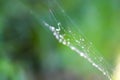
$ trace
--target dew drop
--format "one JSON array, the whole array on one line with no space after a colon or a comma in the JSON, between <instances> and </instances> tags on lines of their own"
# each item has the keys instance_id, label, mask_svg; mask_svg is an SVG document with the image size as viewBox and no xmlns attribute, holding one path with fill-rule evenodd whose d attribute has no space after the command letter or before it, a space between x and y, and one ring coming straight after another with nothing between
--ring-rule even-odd
<instances>
[{"instance_id":1,"label":"dew drop","mask_svg":"<svg viewBox=\"0 0 120 80\"><path fill-rule=\"evenodd\" d=\"M70 33L71 33L70 29L69 32Z\"/></svg>"},{"instance_id":2,"label":"dew drop","mask_svg":"<svg viewBox=\"0 0 120 80\"><path fill-rule=\"evenodd\" d=\"M51 26L50 29L53 31L55 31L55 28Z\"/></svg>"},{"instance_id":3,"label":"dew drop","mask_svg":"<svg viewBox=\"0 0 120 80\"><path fill-rule=\"evenodd\" d=\"M63 44L66 45L66 41L64 39Z\"/></svg>"},{"instance_id":4,"label":"dew drop","mask_svg":"<svg viewBox=\"0 0 120 80\"><path fill-rule=\"evenodd\" d=\"M63 40L61 39L59 39L60 44Z\"/></svg>"},{"instance_id":5,"label":"dew drop","mask_svg":"<svg viewBox=\"0 0 120 80\"><path fill-rule=\"evenodd\" d=\"M75 47L71 46L70 48L73 50L75 50Z\"/></svg>"},{"instance_id":6,"label":"dew drop","mask_svg":"<svg viewBox=\"0 0 120 80\"><path fill-rule=\"evenodd\" d=\"M106 75L105 71L103 74Z\"/></svg>"},{"instance_id":7,"label":"dew drop","mask_svg":"<svg viewBox=\"0 0 120 80\"><path fill-rule=\"evenodd\" d=\"M67 45L70 45L70 42L68 40Z\"/></svg>"},{"instance_id":8,"label":"dew drop","mask_svg":"<svg viewBox=\"0 0 120 80\"><path fill-rule=\"evenodd\" d=\"M84 49L84 46L82 46L82 49Z\"/></svg>"},{"instance_id":9,"label":"dew drop","mask_svg":"<svg viewBox=\"0 0 120 80\"><path fill-rule=\"evenodd\" d=\"M85 41L82 37L81 41Z\"/></svg>"}]
</instances>

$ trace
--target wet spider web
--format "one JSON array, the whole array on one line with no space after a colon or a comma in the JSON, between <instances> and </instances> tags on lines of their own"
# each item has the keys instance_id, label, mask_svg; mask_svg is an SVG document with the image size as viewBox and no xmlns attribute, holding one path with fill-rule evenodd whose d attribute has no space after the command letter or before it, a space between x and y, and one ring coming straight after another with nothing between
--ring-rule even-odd
<instances>
[{"instance_id":1,"label":"wet spider web","mask_svg":"<svg viewBox=\"0 0 120 80\"><path fill-rule=\"evenodd\" d=\"M48 29L50 30L57 41L65 46L69 47L70 49L78 54L79 54L80 57L82 57L89 62L93 66L100 71L104 75L109 79L107 80L112 80L111 76L112 72L112 68L110 66L106 61L104 58L94 46L85 36L80 29L79 24L78 26L75 22L74 24L74 20L73 20L68 16L64 10L60 5L58 1L54 0L50 1L49 1L46 3L48 7L44 16L43 15L41 16L33 10L27 7L26 10L27 8L30 12L43 27ZM25 5L24 5L25 7L27 6Z\"/></svg>"}]
</instances>

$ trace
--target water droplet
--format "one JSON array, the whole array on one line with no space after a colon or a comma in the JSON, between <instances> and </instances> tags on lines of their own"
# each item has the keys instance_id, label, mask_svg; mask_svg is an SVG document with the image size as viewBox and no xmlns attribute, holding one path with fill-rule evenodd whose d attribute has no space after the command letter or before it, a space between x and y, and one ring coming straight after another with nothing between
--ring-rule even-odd
<instances>
[{"instance_id":1,"label":"water droplet","mask_svg":"<svg viewBox=\"0 0 120 80\"><path fill-rule=\"evenodd\" d=\"M60 26L61 24L59 21L57 25Z\"/></svg>"},{"instance_id":2,"label":"water droplet","mask_svg":"<svg viewBox=\"0 0 120 80\"><path fill-rule=\"evenodd\" d=\"M63 40L61 39L59 39L60 44Z\"/></svg>"},{"instance_id":3,"label":"water droplet","mask_svg":"<svg viewBox=\"0 0 120 80\"><path fill-rule=\"evenodd\" d=\"M82 49L84 49L84 46L82 46Z\"/></svg>"},{"instance_id":4,"label":"water droplet","mask_svg":"<svg viewBox=\"0 0 120 80\"><path fill-rule=\"evenodd\" d=\"M51 26L50 29L53 31L55 31L55 28Z\"/></svg>"},{"instance_id":5,"label":"water droplet","mask_svg":"<svg viewBox=\"0 0 120 80\"><path fill-rule=\"evenodd\" d=\"M64 39L63 44L66 45L66 41Z\"/></svg>"},{"instance_id":6,"label":"water droplet","mask_svg":"<svg viewBox=\"0 0 120 80\"><path fill-rule=\"evenodd\" d=\"M70 48L73 50L75 50L75 47L71 46Z\"/></svg>"},{"instance_id":7,"label":"water droplet","mask_svg":"<svg viewBox=\"0 0 120 80\"><path fill-rule=\"evenodd\" d=\"M61 34L60 37L62 40L64 38Z\"/></svg>"},{"instance_id":8,"label":"water droplet","mask_svg":"<svg viewBox=\"0 0 120 80\"><path fill-rule=\"evenodd\" d=\"M95 66L97 64L94 63L91 65Z\"/></svg>"},{"instance_id":9,"label":"water droplet","mask_svg":"<svg viewBox=\"0 0 120 80\"><path fill-rule=\"evenodd\" d=\"M81 43L77 40L74 40L78 43Z\"/></svg>"},{"instance_id":10,"label":"water droplet","mask_svg":"<svg viewBox=\"0 0 120 80\"><path fill-rule=\"evenodd\" d=\"M59 39L59 36L56 35L56 39Z\"/></svg>"},{"instance_id":11,"label":"water droplet","mask_svg":"<svg viewBox=\"0 0 120 80\"><path fill-rule=\"evenodd\" d=\"M80 53L80 55L85 57L85 58L87 57L83 54L85 53Z\"/></svg>"},{"instance_id":12,"label":"water droplet","mask_svg":"<svg viewBox=\"0 0 120 80\"><path fill-rule=\"evenodd\" d=\"M71 30L69 30L69 33L71 33Z\"/></svg>"},{"instance_id":13,"label":"water droplet","mask_svg":"<svg viewBox=\"0 0 120 80\"><path fill-rule=\"evenodd\" d=\"M85 41L82 37L81 41Z\"/></svg>"},{"instance_id":14,"label":"water droplet","mask_svg":"<svg viewBox=\"0 0 120 80\"><path fill-rule=\"evenodd\" d=\"M57 32L60 32L60 29L56 29Z\"/></svg>"},{"instance_id":15,"label":"water droplet","mask_svg":"<svg viewBox=\"0 0 120 80\"><path fill-rule=\"evenodd\" d=\"M67 45L70 45L70 42L68 40Z\"/></svg>"},{"instance_id":16,"label":"water droplet","mask_svg":"<svg viewBox=\"0 0 120 80\"><path fill-rule=\"evenodd\" d=\"M57 35L55 31L53 34L55 37Z\"/></svg>"},{"instance_id":17,"label":"water droplet","mask_svg":"<svg viewBox=\"0 0 120 80\"><path fill-rule=\"evenodd\" d=\"M106 75L105 71L103 74Z\"/></svg>"}]
</instances>

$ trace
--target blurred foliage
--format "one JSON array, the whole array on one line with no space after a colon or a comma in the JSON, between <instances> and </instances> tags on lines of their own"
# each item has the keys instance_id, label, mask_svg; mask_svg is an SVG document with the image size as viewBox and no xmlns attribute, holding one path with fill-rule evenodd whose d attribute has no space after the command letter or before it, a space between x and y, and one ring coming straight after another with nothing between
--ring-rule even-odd
<instances>
[{"instance_id":1,"label":"blurred foliage","mask_svg":"<svg viewBox=\"0 0 120 80\"><path fill-rule=\"evenodd\" d=\"M56 41L52 35L52 33L50 32L41 25L39 21L38 22L39 17L38 16L36 20L36 16L31 15L30 10L31 10L39 14L40 18L43 17L43 18L47 16L47 11L51 5L55 8L56 8L56 6L53 0L0 0L0 80L59 80L57 79L66 80L97 80L104 80L106 79L99 71L92 67L90 63L89 63L85 60L66 47L60 44ZM71 18L78 26L78 30L79 28L85 35L96 47L101 53L108 62L109 63L114 66L114 61L119 53L120 43L120 21L120 1L118 0L56 0L63 8Z\"/></svg>"}]
</instances>

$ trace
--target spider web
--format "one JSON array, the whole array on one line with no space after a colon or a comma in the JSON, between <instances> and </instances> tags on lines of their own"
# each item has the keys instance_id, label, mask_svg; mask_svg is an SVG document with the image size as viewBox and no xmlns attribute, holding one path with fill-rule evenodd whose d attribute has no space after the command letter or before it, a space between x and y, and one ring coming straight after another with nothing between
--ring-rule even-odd
<instances>
[{"instance_id":1,"label":"spider web","mask_svg":"<svg viewBox=\"0 0 120 80\"><path fill-rule=\"evenodd\" d=\"M50 21L45 21L47 20L43 21L43 23L44 25L49 28L49 29L53 34L58 41L64 45L69 47L70 49L74 51L89 62L90 63L96 68L104 74L102 75L104 75L110 80L111 80L111 73L112 71L107 63L97 50L93 45L92 42L90 42L80 30L80 28L75 24L65 12L60 5L56 2L55 2L57 6L57 9L53 7L50 7L49 10L49 15Z\"/></svg>"},{"instance_id":2,"label":"spider web","mask_svg":"<svg viewBox=\"0 0 120 80\"><path fill-rule=\"evenodd\" d=\"M55 39L59 41L58 42L68 47L72 50L78 54L86 60L93 66L100 71L110 80L112 80L111 75L113 71L109 64L106 61L102 55L97 50L92 43L92 42L89 41L82 32L81 30L80 32L80 27L75 23L74 22L66 13L62 7L60 5L58 1L54 0L46 2L48 7L46 14L43 15L45 16L41 16L37 13L24 5L30 12L39 22L39 23L43 25L43 27L44 27L50 30L55 38L57 38Z\"/></svg>"}]
</instances>

